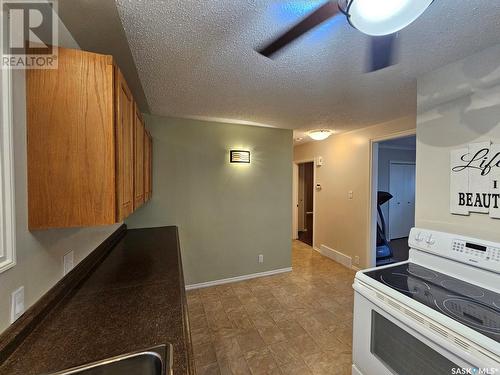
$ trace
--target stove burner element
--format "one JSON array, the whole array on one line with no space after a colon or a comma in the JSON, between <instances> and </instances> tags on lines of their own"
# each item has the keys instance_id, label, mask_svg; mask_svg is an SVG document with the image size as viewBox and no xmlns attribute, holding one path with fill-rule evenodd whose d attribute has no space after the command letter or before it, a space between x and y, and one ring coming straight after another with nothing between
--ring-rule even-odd
<instances>
[{"instance_id":1,"label":"stove burner element","mask_svg":"<svg viewBox=\"0 0 500 375\"><path fill-rule=\"evenodd\" d=\"M499 298L495 300L494 299L493 304L494 306L500 309L500 298Z\"/></svg>"},{"instance_id":2,"label":"stove burner element","mask_svg":"<svg viewBox=\"0 0 500 375\"><path fill-rule=\"evenodd\" d=\"M411 275L421 278L429 280L433 280L439 276L434 272L428 269L411 264L409 264L408 271Z\"/></svg>"},{"instance_id":3,"label":"stove burner element","mask_svg":"<svg viewBox=\"0 0 500 375\"><path fill-rule=\"evenodd\" d=\"M483 335L500 343L500 293L484 288L436 271L428 269L420 265L408 262L388 267L367 271L365 275L378 282L376 286L382 290L390 288L405 296L400 298L409 298L414 301L430 308L452 319L461 325L465 325Z\"/></svg>"},{"instance_id":4,"label":"stove burner element","mask_svg":"<svg viewBox=\"0 0 500 375\"><path fill-rule=\"evenodd\" d=\"M462 281L457 279L448 279L441 281L441 286L453 293L473 298L479 298L484 297L484 291L480 288L468 283Z\"/></svg>"},{"instance_id":5,"label":"stove burner element","mask_svg":"<svg viewBox=\"0 0 500 375\"><path fill-rule=\"evenodd\" d=\"M500 335L500 327L494 318L498 313L496 310L482 304L467 299L457 298L450 298L443 301L443 305L449 314L455 317L459 321L466 325L475 327L483 331L489 332L496 335Z\"/></svg>"},{"instance_id":6,"label":"stove burner element","mask_svg":"<svg viewBox=\"0 0 500 375\"><path fill-rule=\"evenodd\" d=\"M404 293L417 294L421 293L425 290L430 290L430 286L424 282L417 279L401 273L392 273L388 275L381 275L381 280L387 285L391 287Z\"/></svg>"}]
</instances>

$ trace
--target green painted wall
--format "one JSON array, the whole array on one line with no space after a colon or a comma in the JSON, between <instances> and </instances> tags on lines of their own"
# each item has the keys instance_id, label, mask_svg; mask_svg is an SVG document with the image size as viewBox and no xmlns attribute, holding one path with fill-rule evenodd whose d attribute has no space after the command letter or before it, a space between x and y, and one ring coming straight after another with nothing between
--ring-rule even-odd
<instances>
[{"instance_id":1,"label":"green painted wall","mask_svg":"<svg viewBox=\"0 0 500 375\"><path fill-rule=\"evenodd\" d=\"M291 267L292 173L293 136L291 130L278 129L151 116L145 116L146 126L151 132L154 142L153 171L153 199L134 213L127 221L129 228L175 225L179 227L186 285L283 268ZM251 165L229 164L229 152L231 148L251 150ZM258 254L264 254L264 264L258 264Z\"/></svg>"}]
</instances>

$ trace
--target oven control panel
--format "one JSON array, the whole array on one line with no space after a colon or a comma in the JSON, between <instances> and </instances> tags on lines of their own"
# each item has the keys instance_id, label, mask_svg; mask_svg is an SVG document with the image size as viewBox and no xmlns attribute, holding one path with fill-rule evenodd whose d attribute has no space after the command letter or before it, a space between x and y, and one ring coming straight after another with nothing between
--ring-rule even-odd
<instances>
[{"instance_id":1,"label":"oven control panel","mask_svg":"<svg viewBox=\"0 0 500 375\"><path fill-rule=\"evenodd\" d=\"M491 247L474 243L467 242L459 239L455 239L452 243L452 250L457 253L476 258L486 260L486 261L491 260L496 262L500 262L500 248Z\"/></svg>"},{"instance_id":2,"label":"oven control panel","mask_svg":"<svg viewBox=\"0 0 500 375\"><path fill-rule=\"evenodd\" d=\"M422 229L417 228L413 228L410 233L409 242L409 247L434 254L439 256L449 258L453 260L496 272L500 272L500 243L496 243L453 234Z\"/></svg>"}]
</instances>

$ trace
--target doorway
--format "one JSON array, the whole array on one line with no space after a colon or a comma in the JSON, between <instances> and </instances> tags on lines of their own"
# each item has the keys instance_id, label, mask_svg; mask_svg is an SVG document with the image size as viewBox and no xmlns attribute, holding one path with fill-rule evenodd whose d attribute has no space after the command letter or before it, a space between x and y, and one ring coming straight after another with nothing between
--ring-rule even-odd
<instances>
[{"instance_id":1,"label":"doorway","mask_svg":"<svg viewBox=\"0 0 500 375\"><path fill-rule=\"evenodd\" d=\"M410 230L415 224L415 207L416 135L399 136L372 142L372 222L371 227L372 265L379 266L407 260L409 253L408 238Z\"/></svg>"},{"instance_id":2,"label":"doorway","mask_svg":"<svg viewBox=\"0 0 500 375\"><path fill-rule=\"evenodd\" d=\"M313 247L313 232L314 210L314 162L306 162L304 163L298 163L298 184L297 195L298 193L297 202L297 230L298 232L297 239Z\"/></svg>"}]
</instances>

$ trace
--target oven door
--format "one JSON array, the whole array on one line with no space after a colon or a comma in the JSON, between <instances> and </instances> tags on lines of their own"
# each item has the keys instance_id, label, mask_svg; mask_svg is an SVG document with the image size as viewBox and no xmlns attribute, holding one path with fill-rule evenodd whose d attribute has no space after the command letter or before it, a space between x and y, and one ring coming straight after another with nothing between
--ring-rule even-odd
<instances>
[{"instance_id":1,"label":"oven door","mask_svg":"<svg viewBox=\"0 0 500 375\"><path fill-rule=\"evenodd\" d=\"M401 321L407 321L398 311L388 313L356 291L355 295L353 345L353 374L374 375L436 375L459 374L458 369L470 369L476 367L487 367L487 364L481 365L476 363L458 349L445 347L436 343L431 334L425 335L424 330L416 325L406 324Z\"/></svg>"}]
</instances>

